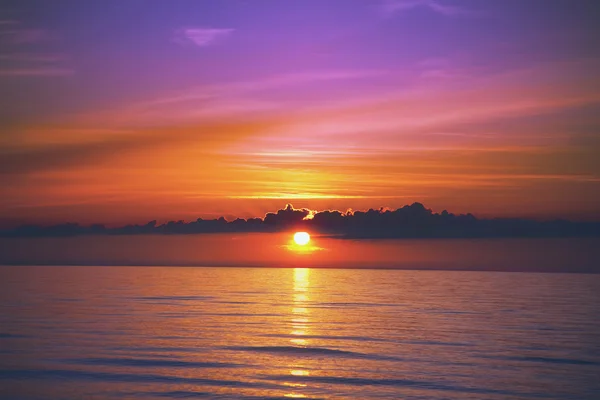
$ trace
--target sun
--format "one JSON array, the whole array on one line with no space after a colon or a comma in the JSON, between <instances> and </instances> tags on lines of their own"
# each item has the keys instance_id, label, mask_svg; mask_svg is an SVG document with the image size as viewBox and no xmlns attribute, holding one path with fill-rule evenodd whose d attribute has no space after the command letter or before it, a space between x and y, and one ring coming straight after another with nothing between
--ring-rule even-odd
<instances>
[{"instance_id":1,"label":"sun","mask_svg":"<svg viewBox=\"0 0 600 400\"><path fill-rule=\"evenodd\" d=\"M309 243L310 239L310 235L306 232L296 232L294 235L294 242L298 245L304 246L305 245Z\"/></svg>"}]
</instances>

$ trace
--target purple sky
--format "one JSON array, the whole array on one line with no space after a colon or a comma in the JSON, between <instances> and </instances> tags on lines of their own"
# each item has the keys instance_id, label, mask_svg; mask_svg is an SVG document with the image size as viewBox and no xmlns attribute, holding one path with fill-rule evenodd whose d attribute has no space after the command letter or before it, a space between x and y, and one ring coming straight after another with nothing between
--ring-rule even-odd
<instances>
[{"instance_id":1,"label":"purple sky","mask_svg":"<svg viewBox=\"0 0 600 400\"><path fill-rule=\"evenodd\" d=\"M149 0L87 1L16 1L1 2L0 9L0 181L2 188L0 222L7 224L38 221L129 222L158 218L188 218L215 214L251 216L294 200L294 205L321 208L397 206L418 200L433 208L487 215L560 216L597 219L600 215L600 28L600 6L595 0L291 0L153 1Z\"/></svg>"}]
</instances>

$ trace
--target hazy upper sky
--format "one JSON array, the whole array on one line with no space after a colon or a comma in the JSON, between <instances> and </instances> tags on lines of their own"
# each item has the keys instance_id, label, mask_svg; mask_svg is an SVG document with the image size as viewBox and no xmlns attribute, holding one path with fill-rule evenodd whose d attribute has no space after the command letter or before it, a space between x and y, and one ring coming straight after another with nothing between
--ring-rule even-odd
<instances>
[{"instance_id":1,"label":"hazy upper sky","mask_svg":"<svg viewBox=\"0 0 600 400\"><path fill-rule=\"evenodd\" d=\"M437 211L472 212L477 215L600 218L600 6L597 0L185 0L46 1L2 1L0 10L0 224L9 225L26 222L99 222L114 224L217 215L258 216L291 202L313 208L344 208L395 207L418 200Z\"/></svg>"}]
</instances>

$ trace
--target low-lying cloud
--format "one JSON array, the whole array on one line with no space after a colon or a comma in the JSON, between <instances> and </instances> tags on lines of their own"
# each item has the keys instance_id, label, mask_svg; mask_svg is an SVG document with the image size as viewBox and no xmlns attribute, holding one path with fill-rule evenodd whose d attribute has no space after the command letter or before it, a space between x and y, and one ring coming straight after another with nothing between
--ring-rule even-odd
<instances>
[{"instance_id":1,"label":"low-lying cloud","mask_svg":"<svg viewBox=\"0 0 600 400\"><path fill-rule=\"evenodd\" d=\"M251 232L274 232L304 230L314 233L358 239L421 238L474 238L497 237L600 237L600 222L575 222L564 220L538 221L526 219L512 218L479 219L471 214L456 215L445 210L440 213L435 213L418 202L393 210L383 208L364 211L350 211L343 212L335 210L316 211L305 208L297 209L290 204L274 213L267 213L264 218L236 219L227 221L224 217L208 220L200 218L191 222L181 220L158 224L156 220L140 225L129 225L113 228L108 228L100 224L85 226L73 223L50 226L29 225L7 230L0 231L0 236L11 237L20 237L98 235L182 234L228 233Z\"/></svg>"}]
</instances>

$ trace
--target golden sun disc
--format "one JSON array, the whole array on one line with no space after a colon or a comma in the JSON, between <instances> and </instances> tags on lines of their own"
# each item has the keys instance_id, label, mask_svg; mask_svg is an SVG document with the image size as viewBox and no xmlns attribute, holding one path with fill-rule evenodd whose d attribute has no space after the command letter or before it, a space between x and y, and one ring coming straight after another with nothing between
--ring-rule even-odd
<instances>
[{"instance_id":1,"label":"golden sun disc","mask_svg":"<svg viewBox=\"0 0 600 400\"><path fill-rule=\"evenodd\" d=\"M310 239L310 235L306 232L296 232L294 235L294 242L298 245L304 246L305 245L309 243Z\"/></svg>"}]
</instances>

